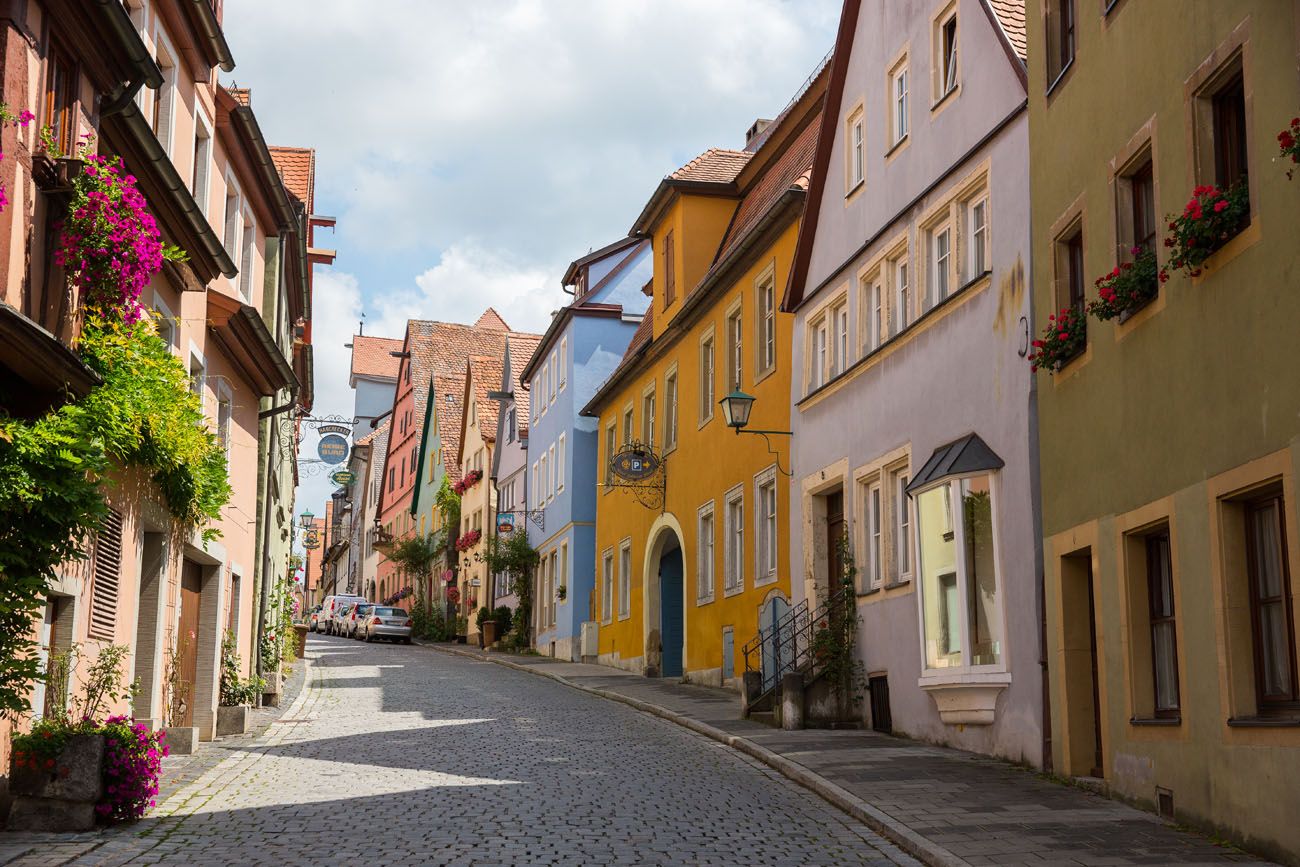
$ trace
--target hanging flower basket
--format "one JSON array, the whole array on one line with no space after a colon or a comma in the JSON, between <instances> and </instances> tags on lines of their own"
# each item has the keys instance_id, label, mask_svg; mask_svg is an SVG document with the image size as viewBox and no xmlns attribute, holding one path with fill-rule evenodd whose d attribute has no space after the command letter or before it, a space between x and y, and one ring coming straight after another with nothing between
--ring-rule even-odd
<instances>
[{"instance_id":1,"label":"hanging flower basket","mask_svg":"<svg viewBox=\"0 0 1300 867\"><path fill-rule=\"evenodd\" d=\"M1280 157L1289 159L1292 166L1287 169L1287 179L1292 179L1296 170L1294 166L1300 163L1300 117L1296 117L1291 120L1290 125L1279 133L1277 137L1280 147Z\"/></svg>"},{"instance_id":2,"label":"hanging flower basket","mask_svg":"<svg viewBox=\"0 0 1300 867\"><path fill-rule=\"evenodd\" d=\"M1226 192L1209 185L1196 187L1182 215L1171 219L1168 225L1171 234L1163 242L1171 251L1169 267L1176 270L1182 270L1192 277L1201 275L1203 263L1229 240L1241 231L1249 216L1249 194L1247 182L1243 179Z\"/></svg>"},{"instance_id":3,"label":"hanging flower basket","mask_svg":"<svg viewBox=\"0 0 1300 867\"><path fill-rule=\"evenodd\" d=\"M452 490L458 495L463 496L465 492L474 487L482 478L483 473L479 470L470 470L459 480L452 484Z\"/></svg>"},{"instance_id":4,"label":"hanging flower basket","mask_svg":"<svg viewBox=\"0 0 1300 867\"><path fill-rule=\"evenodd\" d=\"M1080 312L1072 308L1064 308L1059 313L1049 315L1049 321L1042 338L1032 341L1033 350L1027 357L1034 371L1045 369L1053 373L1059 371L1063 365L1084 351L1086 344L1086 317Z\"/></svg>"},{"instance_id":5,"label":"hanging flower basket","mask_svg":"<svg viewBox=\"0 0 1300 867\"><path fill-rule=\"evenodd\" d=\"M1132 262L1123 262L1106 275L1095 281L1099 297L1088 304L1088 312L1100 320L1106 321L1137 310L1155 298L1160 284L1168 275L1161 275L1155 251L1134 247L1131 251L1135 258Z\"/></svg>"},{"instance_id":6,"label":"hanging flower basket","mask_svg":"<svg viewBox=\"0 0 1300 867\"><path fill-rule=\"evenodd\" d=\"M480 542L482 535L480 530L470 530L463 534L456 540L455 547L458 552L464 552L476 546Z\"/></svg>"}]
</instances>

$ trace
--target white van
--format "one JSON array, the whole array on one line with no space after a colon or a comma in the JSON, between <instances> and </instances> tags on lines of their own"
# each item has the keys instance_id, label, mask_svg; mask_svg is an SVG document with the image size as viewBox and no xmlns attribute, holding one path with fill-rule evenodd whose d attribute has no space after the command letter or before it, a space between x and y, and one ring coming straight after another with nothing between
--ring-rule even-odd
<instances>
[{"instance_id":1,"label":"white van","mask_svg":"<svg viewBox=\"0 0 1300 867\"><path fill-rule=\"evenodd\" d=\"M347 594L327 596L323 601L321 610L317 619L317 631L332 634L335 615L340 612L340 609L344 606L366 601L362 596Z\"/></svg>"}]
</instances>

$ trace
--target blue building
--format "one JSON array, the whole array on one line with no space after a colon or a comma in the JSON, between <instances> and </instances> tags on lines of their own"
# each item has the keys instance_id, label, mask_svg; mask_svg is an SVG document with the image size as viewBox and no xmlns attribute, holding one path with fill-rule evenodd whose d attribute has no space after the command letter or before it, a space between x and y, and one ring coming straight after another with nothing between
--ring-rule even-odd
<instances>
[{"instance_id":1,"label":"blue building","mask_svg":"<svg viewBox=\"0 0 1300 867\"><path fill-rule=\"evenodd\" d=\"M598 494L598 440L596 420L578 414L618 364L650 301L645 288L652 277L652 257L648 240L626 237L572 262L563 277L564 290L573 295L573 302L558 311L519 378L529 392L526 493L527 509L541 513L541 521L527 520L529 542L541 555L534 581L534 631L536 646L541 653L571 660L579 660L582 623L593 620L596 559L595 540L596 498Z\"/></svg>"}]
</instances>

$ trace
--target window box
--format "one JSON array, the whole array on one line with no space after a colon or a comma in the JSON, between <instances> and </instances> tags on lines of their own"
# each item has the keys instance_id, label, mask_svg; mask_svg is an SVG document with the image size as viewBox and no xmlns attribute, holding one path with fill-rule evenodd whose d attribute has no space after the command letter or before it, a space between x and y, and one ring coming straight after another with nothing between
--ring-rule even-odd
<instances>
[{"instance_id":1,"label":"window box","mask_svg":"<svg viewBox=\"0 0 1300 867\"><path fill-rule=\"evenodd\" d=\"M1088 304L1088 312L1100 320L1105 321L1116 318L1124 321L1135 312L1154 300L1158 293L1161 275L1154 250L1133 247L1131 251L1135 257L1132 262L1124 262L1115 267L1111 272L1095 281L1099 297Z\"/></svg>"},{"instance_id":2,"label":"window box","mask_svg":"<svg viewBox=\"0 0 1300 867\"><path fill-rule=\"evenodd\" d=\"M1086 319L1079 310L1067 307L1055 314L1050 314L1048 324L1041 338L1033 341L1033 350L1027 357L1034 371L1045 369L1052 373L1057 373L1070 361L1084 352L1087 344Z\"/></svg>"},{"instance_id":3,"label":"window box","mask_svg":"<svg viewBox=\"0 0 1300 867\"><path fill-rule=\"evenodd\" d=\"M1279 157L1289 159L1293 165L1287 169L1287 176L1290 181L1293 177L1295 171L1294 164L1300 164L1300 116L1292 119L1289 127L1281 131L1277 137L1280 148Z\"/></svg>"},{"instance_id":4,"label":"window box","mask_svg":"<svg viewBox=\"0 0 1300 867\"><path fill-rule=\"evenodd\" d=\"M1011 684L1011 675L1005 672L971 673L928 675L918 679L918 686L933 698L942 721L949 725L991 725L994 721L995 706L999 693Z\"/></svg>"},{"instance_id":5,"label":"window box","mask_svg":"<svg viewBox=\"0 0 1300 867\"><path fill-rule=\"evenodd\" d=\"M1250 220L1250 207L1248 185L1244 178L1225 192L1214 185L1204 185L1196 187L1182 214L1169 222L1170 236L1165 239L1164 245L1171 250L1169 268L1182 270L1192 277L1199 276L1206 260L1246 227Z\"/></svg>"}]
</instances>

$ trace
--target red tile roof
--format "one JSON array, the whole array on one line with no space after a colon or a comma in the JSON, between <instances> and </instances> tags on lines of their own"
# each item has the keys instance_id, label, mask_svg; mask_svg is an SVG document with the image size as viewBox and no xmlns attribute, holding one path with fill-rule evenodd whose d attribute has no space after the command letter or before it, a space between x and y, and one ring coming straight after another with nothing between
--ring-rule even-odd
<instances>
[{"instance_id":1,"label":"red tile roof","mask_svg":"<svg viewBox=\"0 0 1300 867\"><path fill-rule=\"evenodd\" d=\"M459 479L458 458L461 432L460 428L463 409L463 395L465 387L463 371L460 375L434 376L434 386L437 396L438 431L441 442L444 471L450 478Z\"/></svg>"},{"instance_id":2,"label":"red tile roof","mask_svg":"<svg viewBox=\"0 0 1300 867\"><path fill-rule=\"evenodd\" d=\"M315 151L311 148L278 146L267 147L288 192L307 207L308 213L314 212L314 185Z\"/></svg>"},{"instance_id":3,"label":"red tile roof","mask_svg":"<svg viewBox=\"0 0 1300 867\"><path fill-rule=\"evenodd\" d=\"M987 0L1010 44L1022 62L1026 62L1027 54L1025 0Z\"/></svg>"},{"instance_id":4,"label":"red tile roof","mask_svg":"<svg viewBox=\"0 0 1300 867\"><path fill-rule=\"evenodd\" d=\"M754 154L750 152L718 148L710 148L667 176L672 180L718 183L729 183L733 181Z\"/></svg>"},{"instance_id":5,"label":"red tile roof","mask_svg":"<svg viewBox=\"0 0 1300 867\"><path fill-rule=\"evenodd\" d=\"M495 439L499 412L499 402L488 397L489 392L499 390L503 375L503 356L486 356L476 355L471 357L467 363L469 383L474 388L472 397L476 406L480 435L484 442L494 443Z\"/></svg>"},{"instance_id":6,"label":"red tile roof","mask_svg":"<svg viewBox=\"0 0 1300 867\"><path fill-rule=\"evenodd\" d=\"M246 107L251 105L251 91L249 88L225 87L226 92L239 104Z\"/></svg>"},{"instance_id":7,"label":"red tile roof","mask_svg":"<svg viewBox=\"0 0 1300 867\"><path fill-rule=\"evenodd\" d=\"M513 392L517 418L521 431L526 430L526 423L530 417L530 392L523 388L521 384L524 372L541 342L542 337L531 335L513 335L508 339L511 365L509 384L507 390Z\"/></svg>"},{"instance_id":8,"label":"red tile roof","mask_svg":"<svg viewBox=\"0 0 1300 867\"><path fill-rule=\"evenodd\" d=\"M363 376L397 381L401 359L391 354L402 351L404 342L400 339L386 338L362 335L355 335L352 342L351 377Z\"/></svg>"},{"instance_id":9,"label":"red tile roof","mask_svg":"<svg viewBox=\"0 0 1300 867\"><path fill-rule=\"evenodd\" d=\"M497 312L492 307L488 307L475 323L474 328L493 328L503 330L510 330L509 326Z\"/></svg>"}]
</instances>

